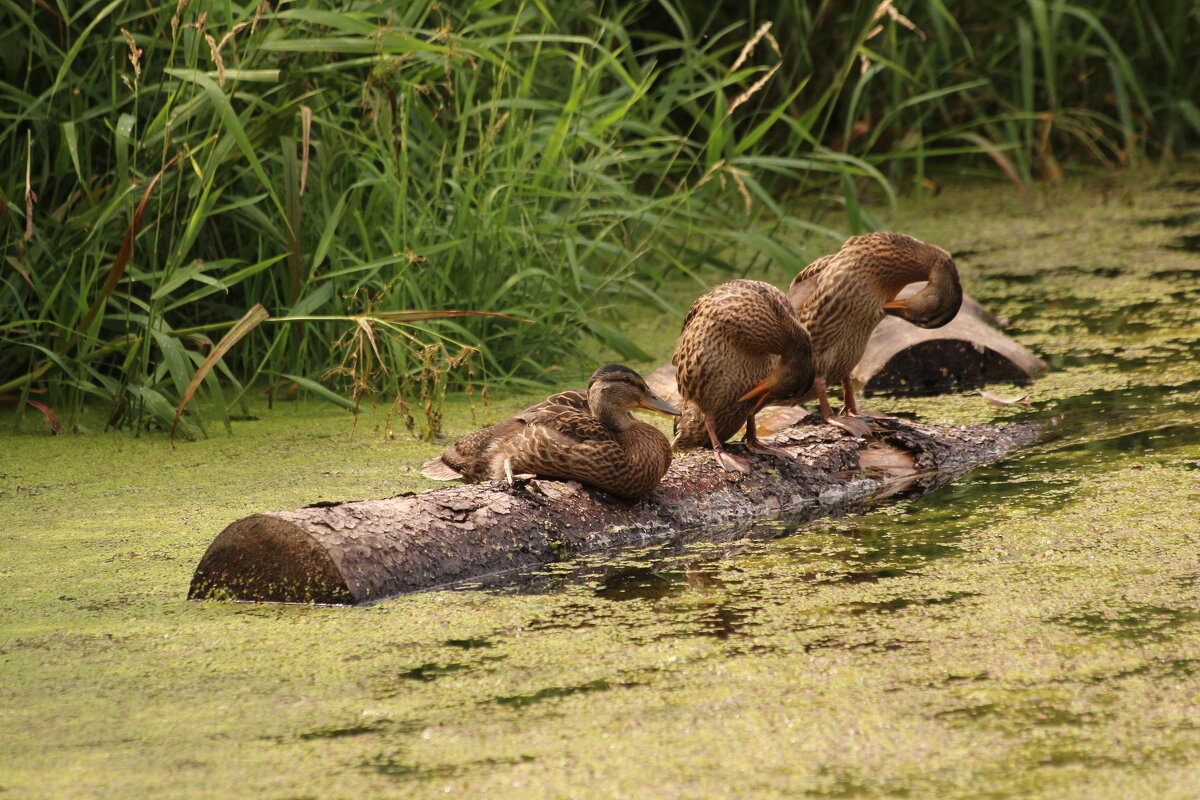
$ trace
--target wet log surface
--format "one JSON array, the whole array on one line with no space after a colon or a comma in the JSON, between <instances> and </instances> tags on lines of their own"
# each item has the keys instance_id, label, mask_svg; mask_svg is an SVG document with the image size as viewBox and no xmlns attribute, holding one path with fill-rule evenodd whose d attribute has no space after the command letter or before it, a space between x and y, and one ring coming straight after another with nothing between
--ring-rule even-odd
<instances>
[{"instance_id":1,"label":"wet log surface","mask_svg":"<svg viewBox=\"0 0 1200 800\"><path fill-rule=\"evenodd\" d=\"M541 480L464 485L377 500L319 504L299 509L258 514L233 522L214 540L195 571L190 598L355 604L535 566L606 548L679 540L697 541L697 529L729 523L779 518L800 521L861 510L887 496L930 492L974 467L996 460L1037 437L1037 425L937 426L887 420L877 440L867 444L811 417L765 439L794 453L794 461L758 456L750 474L727 473L715 465L708 450L678 455L660 486L643 501L624 501L572 482Z\"/></svg>"}]
</instances>

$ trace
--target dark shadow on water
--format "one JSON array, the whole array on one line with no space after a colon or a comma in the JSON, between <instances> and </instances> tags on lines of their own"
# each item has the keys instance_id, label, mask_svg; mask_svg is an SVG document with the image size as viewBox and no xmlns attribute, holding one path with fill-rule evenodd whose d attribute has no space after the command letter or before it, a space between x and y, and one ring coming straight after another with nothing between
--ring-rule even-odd
<instances>
[{"instance_id":1,"label":"dark shadow on water","mask_svg":"<svg viewBox=\"0 0 1200 800\"><path fill-rule=\"evenodd\" d=\"M1061 624L1083 633L1105 636L1121 640L1143 641L1168 639L1180 627L1200 622L1200 609L1179 609L1148 605L1132 605L1124 608L1108 608L1098 611L1069 616L1054 617L1049 621Z\"/></svg>"},{"instance_id":2,"label":"dark shadow on water","mask_svg":"<svg viewBox=\"0 0 1200 800\"><path fill-rule=\"evenodd\" d=\"M381 754L370 760L359 765L364 768L392 777L416 780L427 780L459 776L474 769L501 766L508 766L535 761L533 756L524 755L513 759L482 759L465 764L455 765L421 766L402 760L394 755L385 755Z\"/></svg>"},{"instance_id":3,"label":"dark shadow on water","mask_svg":"<svg viewBox=\"0 0 1200 800\"><path fill-rule=\"evenodd\" d=\"M303 740L324 739L350 737L379 732L388 726L388 720L368 723L338 728L321 729L299 734L297 738Z\"/></svg>"},{"instance_id":4,"label":"dark shadow on water","mask_svg":"<svg viewBox=\"0 0 1200 800\"><path fill-rule=\"evenodd\" d=\"M493 647L493 643L485 639L451 639L444 642L446 646L467 650Z\"/></svg>"},{"instance_id":5,"label":"dark shadow on water","mask_svg":"<svg viewBox=\"0 0 1200 800\"><path fill-rule=\"evenodd\" d=\"M1187 235L1182 235L1172 240L1169 244L1165 245L1165 249L1178 250L1189 252L1200 252L1200 234L1191 234Z\"/></svg>"},{"instance_id":6,"label":"dark shadow on water","mask_svg":"<svg viewBox=\"0 0 1200 800\"><path fill-rule=\"evenodd\" d=\"M1104 722L1110 715L1097 712L1074 712L1051 705L1039 703L1022 704L984 703L940 712L934 715L937 719L953 722L973 722L980 721L997 724L1003 727L1025 728L1030 727L1075 726L1095 725Z\"/></svg>"},{"instance_id":7,"label":"dark shadow on water","mask_svg":"<svg viewBox=\"0 0 1200 800\"><path fill-rule=\"evenodd\" d=\"M614 683L604 680L596 680L587 683L565 687L551 687L527 694L494 697L491 702L501 705L514 708L521 708L544 700L561 698L577 694L608 690L614 688L624 688L639 685L635 683Z\"/></svg>"},{"instance_id":8,"label":"dark shadow on water","mask_svg":"<svg viewBox=\"0 0 1200 800\"><path fill-rule=\"evenodd\" d=\"M1088 266L1069 264L1054 268L1053 270L1061 273L1085 275L1111 279L1121 277L1125 275L1125 271L1118 267Z\"/></svg>"},{"instance_id":9,"label":"dark shadow on water","mask_svg":"<svg viewBox=\"0 0 1200 800\"><path fill-rule=\"evenodd\" d=\"M1039 766L1060 766L1077 765L1089 767L1128 767L1131 762L1076 749L1060 748L1051 751L1045 755L1036 759L1033 763Z\"/></svg>"},{"instance_id":10,"label":"dark shadow on water","mask_svg":"<svg viewBox=\"0 0 1200 800\"><path fill-rule=\"evenodd\" d=\"M394 675L400 681L393 684L397 687L408 681L425 682L432 682L444 677L458 673L467 672L480 668L491 662L502 661L505 657L501 655L489 656L485 655L472 662L451 662L447 663L431 662L403 670Z\"/></svg>"},{"instance_id":11,"label":"dark shadow on water","mask_svg":"<svg viewBox=\"0 0 1200 800\"><path fill-rule=\"evenodd\" d=\"M1171 269L1161 270L1149 273L1148 277L1156 279L1184 281L1189 284L1192 291L1196 291L1200 289L1195 283L1200 277L1200 269L1188 268Z\"/></svg>"},{"instance_id":12,"label":"dark shadow on water","mask_svg":"<svg viewBox=\"0 0 1200 800\"><path fill-rule=\"evenodd\" d=\"M1200 224L1200 212L1192 212L1183 214L1139 220L1137 224L1146 226L1185 227Z\"/></svg>"},{"instance_id":13,"label":"dark shadow on water","mask_svg":"<svg viewBox=\"0 0 1200 800\"><path fill-rule=\"evenodd\" d=\"M988 280L998 281L1007 284L1030 284L1038 282L1044 278L1044 274L1040 272L1027 273L1007 272L992 272L985 273L984 277Z\"/></svg>"},{"instance_id":14,"label":"dark shadow on water","mask_svg":"<svg viewBox=\"0 0 1200 800\"><path fill-rule=\"evenodd\" d=\"M1159 659L1134 667L1120 670L1107 674L1094 676L1089 682L1100 684L1121 680L1126 678L1151 676L1158 680L1165 679L1181 680L1193 678L1200 674L1200 658L1180 658L1178 659Z\"/></svg>"},{"instance_id":15,"label":"dark shadow on water","mask_svg":"<svg viewBox=\"0 0 1200 800\"><path fill-rule=\"evenodd\" d=\"M842 607L852 615L860 615L868 613L891 613L911 607L933 606L950 604L964 598L977 596L976 592L951 592L942 597L913 599L907 598L896 598L888 601L868 602L854 602Z\"/></svg>"},{"instance_id":16,"label":"dark shadow on water","mask_svg":"<svg viewBox=\"0 0 1200 800\"><path fill-rule=\"evenodd\" d=\"M556 609L555 615L549 618L537 617L524 626L529 631L570 630L595 627L599 623L597 606L578 602L567 604ZM518 575L513 576L510 583L496 586L502 590L506 589L512 593L525 594L541 594L545 591L522 591L521 587L530 579L537 580L535 575ZM555 581L555 591L568 586L560 581Z\"/></svg>"},{"instance_id":17,"label":"dark shadow on water","mask_svg":"<svg viewBox=\"0 0 1200 800\"><path fill-rule=\"evenodd\" d=\"M427 663L398 673L398 678L424 682L430 682L449 674L470 669L471 665L460 663L439 664L435 663Z\"/></svg>"},{"instance_id":18,"label":"dark shadow on water","mask_svg":"<svg viewBox=\"0 0 1200 800\"><path fill-rule=\"evenodd\" d=\"M605 599L622 601L629 600L658 600L668 596L680 593L687 589L687 583L681 571L656 570L652 567L628 567L602 577L594 595Z\"/></svg>"},{"instance_id":19,"label":"dark shadow on water","mask_svg":"<svg viewBox=\"0 0 1200 800\"><path fill-rule=\"evenodd\" d=\"M893 568L886 567L872 570L854 570L837 574L828 578L819 578L823 573L814 573L812 583L816 585L859 584L877 583L884 579L917 574L914 570L903 568Z\"/></svg>"},{"instance_id":20,"label":"dark shadow on water","mask_svg":"<svg viewBox=\"0 0 1200 800\"><path fill-rule=\"evenodd\" d=\"M1187 192L1200 192L1200 181L1183 179L1165 181L1159 185L1163 188L1167 188Z\"/></svg>"}]
</instances>

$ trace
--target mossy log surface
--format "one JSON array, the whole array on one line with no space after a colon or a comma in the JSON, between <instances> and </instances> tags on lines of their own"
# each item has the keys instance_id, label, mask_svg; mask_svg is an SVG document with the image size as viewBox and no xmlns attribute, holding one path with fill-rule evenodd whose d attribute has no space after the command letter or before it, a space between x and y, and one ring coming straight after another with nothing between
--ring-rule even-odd
<instances>
[{"instance_id":1,"label":"mossy log surface","mask_svg":"<svg viewBox=\"0 0 1200 800\"><path fill-rule=\"evenodd\" d=\"M624 501L572 482L521 479L513 486L501 483L462 485L384 499L321 504L293 510L256 514L230 524L212 543L196 569L188 597L262 601L357 604L538 565L605 548L695 538L700 527L784 517L799 521L860 510L887 496L929 492L974 467L999 458L1036 438L1037 425L936 426L889 420L875 442L862 442L812 416L765 439L794 453L794 461L758 456L749 474L727 473L715 465L708 450L679 454L658 489L639 502Z\"/></svg>"}]
</instances>

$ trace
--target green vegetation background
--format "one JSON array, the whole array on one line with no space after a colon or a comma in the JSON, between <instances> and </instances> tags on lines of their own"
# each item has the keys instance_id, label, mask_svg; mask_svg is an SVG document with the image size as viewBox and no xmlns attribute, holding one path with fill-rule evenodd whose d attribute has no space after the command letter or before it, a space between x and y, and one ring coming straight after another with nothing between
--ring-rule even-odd
<instances>
[{"instance_id":1,"label":"green vegetation background","mask_svg":"<svg viewBox=\"0 0 1200 800\"><path fill-rule=\"evenodd\" d=\"M372 394L427 435L436 431L446 385L543 384L555 368L578 365L581 342L630 360L645 356L621 322L642 307L671 316L680 310L660 289L668 280L775 265L791 270L851 233L880 224L862 201L892 202L898 192L935 190L934 165L1004 175L1018 193L1075 165L1119 167L1146 156L1173 158L1200 134L1197 5L1149 0L1121 2L776 2L390 2L236 3L229 0L87 0L80 2L6 2L0 5L0 396L24 409L42 406L70 419L85 401L99 401L114 425L179 425L184 435L244 412L244 387L265 380L273 392L307 391L351 407ZM456 310L512 317L451 315Z\"/></svg>"}]
</instances>

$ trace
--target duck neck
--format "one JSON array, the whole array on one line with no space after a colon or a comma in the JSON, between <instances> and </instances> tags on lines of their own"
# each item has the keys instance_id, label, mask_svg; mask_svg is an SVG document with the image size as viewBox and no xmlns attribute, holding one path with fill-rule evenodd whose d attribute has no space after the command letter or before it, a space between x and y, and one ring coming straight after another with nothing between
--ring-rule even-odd
<instances>
[{"instance_id":1,"label":"duck neck","mask_svg":"<svg viewBox=\"0 0 1200 800\"><path fill-rule=\"evenodd\" d=\"M589 394L589 408L593 416L605 427L618 433L623 433L635 424L635 419L627 409L618 408L602 399L598 391L592 390Z\"/></svg>"},{"instance_id":2,"label":"duck neck","mask_svg":"<svg viewBox=\"0 0 1200 800\"><path fill-rule=\"evenodd\" d=\"M937 292L940 286L956 281L958 277L952 266L952 262L946 254L938 248L923 244L920 252L905 253L895 261L888 273L886 292L890 293L889 300L906 285L915 282L928 281L932 292Z\"/></svg>"}]
</instances>

